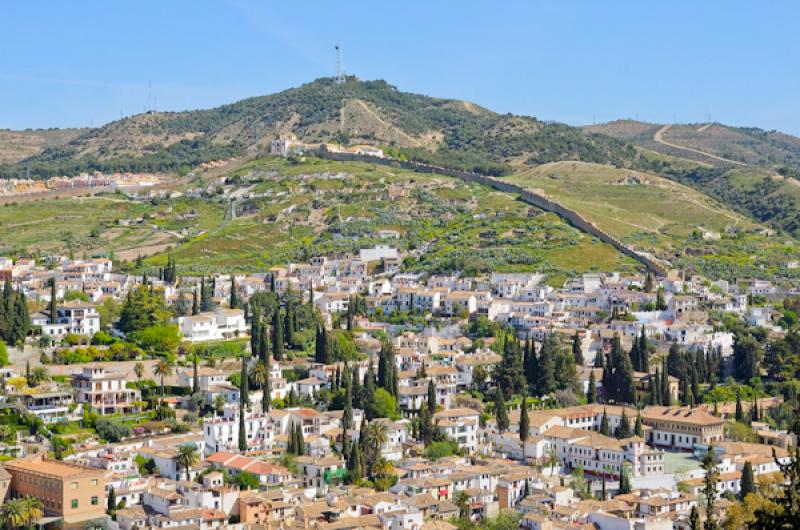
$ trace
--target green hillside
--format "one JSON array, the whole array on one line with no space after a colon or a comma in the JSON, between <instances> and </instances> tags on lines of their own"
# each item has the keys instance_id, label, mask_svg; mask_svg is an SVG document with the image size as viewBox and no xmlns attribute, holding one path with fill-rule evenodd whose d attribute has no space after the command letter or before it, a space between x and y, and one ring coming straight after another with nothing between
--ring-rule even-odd
<instances>
[{"instance_id":1,"label":"green hillside","mask_svg":"<svg viewBox=\"0 0 800 530\"><path fill-rule=\"evenodd\" d=\"M147 113L116 121L83 134L64 145L50 148L18 165L0 168L0 176L14 176L30 170L31 174L41 176L90 170L176 170L182 165L255 152L256 138L263 149L276 134L290 133L307 142L331 141L397 146L410 158L477 170L492 174L508 173L512 165L530 165L560 160L580 160L626 166L637 156L632 147L610 137L585 132L578 128L543 122L531 117L498 114L467 102L402 92L384 81L361 81L351 77L344 84L334 84L331 78L322 78L307 84L271 95L251 98L212 109L173 113Z\"/></svg>"},{"instance_id":2,"label":"green hillside","mask_svg":"<svg viewBox=\"0 0 800 530\"><path fill-rule=\"evenodd\" d=\"M592 270L633 270L639 266L608 246L575 229L556 216L539 211L507 195L447 177L421 174L373 164L333 162L311 159L301 164L271 157L252 161L231 173L227 185L208 188L201 197L148 200L130 200L120 194L21 203L0 207L0 228L9 235L0 244L0 253L71 252L79 256L112 252L117 260L132 260L141 254L152 267L164 264L168 253L177 258L181 270L204 273L223 270L262 270L268 266L340 252L357 252L359 248L377 244L392 244L413 253L406 263L410 269L442 272L460 270L472 273L537 270L551 273L553 282L562 281L568 274ZM120 226L119 219L144 218L142 225ZM206 188L200 177L182 190Z\"/></svg>"},{"instance_id":3,"label":"green hillside","mask_svg":"<svg viewBox=\"0 0 800 530\"><path fill-rule=\"evenodd\" d=\"M650 253L683 269L699 272L714 278L733 278L769 274L775 277L796 275L785 266L800 249L791 238L765 235L763 228L736 211L686 185L649 173L585 163L562 162L543 165L508 177L512 182L540 191L582 214L600 227L640 250ZM702 238L705 231L708 239Z\"/></svg>"}]
</instances>

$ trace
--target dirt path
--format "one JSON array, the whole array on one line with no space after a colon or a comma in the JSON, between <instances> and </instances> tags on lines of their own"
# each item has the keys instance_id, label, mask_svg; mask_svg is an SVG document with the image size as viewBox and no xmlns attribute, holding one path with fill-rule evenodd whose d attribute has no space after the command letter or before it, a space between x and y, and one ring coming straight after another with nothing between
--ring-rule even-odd
<instances>
[{"instance_id":1,"label":"dirt path","mask_svg":"<svg viewBox=\"0 0 800 530\"><path fill-rule=\"evenodd\" d=\"M707 157L723 162L741 166L748 166L745 163L728 159L696 149L672 143L663 139L663 134L670 129L672 125L668 124L658 129L654 135L653 140L658 143L676 149L687 151Z\"/></svg>"}]
</instances>

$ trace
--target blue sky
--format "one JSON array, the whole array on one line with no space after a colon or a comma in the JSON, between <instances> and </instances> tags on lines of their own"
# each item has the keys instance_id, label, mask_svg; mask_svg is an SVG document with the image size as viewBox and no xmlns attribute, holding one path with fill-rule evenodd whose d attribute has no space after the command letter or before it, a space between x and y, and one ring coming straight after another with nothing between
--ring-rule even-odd
<instances>
[{"instance_id":1,"label":"blue sky","mask_svg":"<svg viewBox=\"0 0 800 530\"><path fill-rule=\"evenodd\" d=\"M578 124L628 117L657 122L702 122L708 119L736 125L752 125L800 135L800 40L796 36L800 2L705 1L643 2L612 1L494 2L408 0L404 2L330 1L275 2L250 0L131 0L66 2L27 0L0 6L0 128L94 126L141 111L148 105L148 80L158 110L180 110L214 106L250 96L269 94L334 72L334 43L343 44L345 70L364 79L385 79L402 90L469 100L495 110Z\"/></svg>"}]
</instances>

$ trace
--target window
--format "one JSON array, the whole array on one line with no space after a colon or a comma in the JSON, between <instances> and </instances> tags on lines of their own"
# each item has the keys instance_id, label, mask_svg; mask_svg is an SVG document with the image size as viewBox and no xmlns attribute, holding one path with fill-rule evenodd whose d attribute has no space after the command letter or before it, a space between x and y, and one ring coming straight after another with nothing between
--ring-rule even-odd
<instances>
[{"instance_id":1,"label":"window","mask_svg":"<svg viewBox=\"0 0 800 530\"><path fill-rule=\"evenodd\" d=\"M71 508L73 509L77 509L78 507L78 500L76 499L72 499L71 502Z\"/></svg>"},{"instance_id":2,"label":"window","mask_svg":"<svg viewBox=\"0 0 800 530\"><path fill-rule=\"evenodd\" d=\"M74 481L70 483L70 489L78 489L78 482L76 481Z\"/></svg>"},{"instance_id":3,"label":"window","mask_svg":"<svg viewBox=\"0 0 800 530\"><path fill-rule=\"evenodd\" d=\"M97 486L98 484L98 480L96 479L92 479L91 481L91 485L93 486Z\"/></svg>"},{"instance_id":4,"label":"window","mask_svg":"<svg viewBox=\"0 0 800 530\"><path fill-rule=\"evenodd\" d=\"M95 506L98 505L98 498L97 496L93 496L91 499L91 504Z\"/></svg>"}]
</instances>

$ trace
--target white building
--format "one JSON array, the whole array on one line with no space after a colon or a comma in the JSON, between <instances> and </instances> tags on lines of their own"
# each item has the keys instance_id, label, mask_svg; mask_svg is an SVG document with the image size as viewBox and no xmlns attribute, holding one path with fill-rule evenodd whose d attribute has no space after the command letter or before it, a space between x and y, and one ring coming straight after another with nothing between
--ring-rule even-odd
<instances>
[{"instance_id":1,"label":"white building","mask_svg":"<svg viewBox=\"0 0 800 530\"><path fill-rule=\"evenodd\" d=\"M247 329L243 311L239 309L218 308L213 312L207 312L177 318L177 322L184 339L191 342L196 342L234 339L245 334Z\"/></svg>"}]
</instances>

